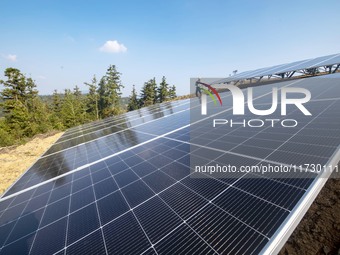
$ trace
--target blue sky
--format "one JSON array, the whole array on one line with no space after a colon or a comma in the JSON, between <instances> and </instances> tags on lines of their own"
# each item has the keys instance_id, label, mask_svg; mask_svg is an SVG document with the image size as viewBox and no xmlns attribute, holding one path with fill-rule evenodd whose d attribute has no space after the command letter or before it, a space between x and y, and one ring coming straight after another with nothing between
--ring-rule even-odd
<instances>
[{"instance_id":1,"label":"blue sky","mask_svg":"<svg viewBox=\"0 0 340 255\"><path fill-rule=\"evenodd\" d=\"M333 0L322 3L318 1L280 1L276 0L260 1L245 0L225 1L212 0L124 1L103 1L85 0L81 1L51 0L12 1L2 0L0 20L0 80L6 67L18 67L22 72L36 80L40 94L51 94L55 88L62 92L65 88L72 88L77 84L84 92L87 88L82 82L89 82L94 74L100 78L110 64L115 64L122 75L122 81L125 86L122 95L129 95L134 83L139 91L144 82L154 77L159 81L163 75L167 77L168 83L176 85L179 94L189 94L189 77L227 77L235 69L242 71L340 52L340 34L337 27L340 22L340 1Z\"/></svg>"}]
</instances>

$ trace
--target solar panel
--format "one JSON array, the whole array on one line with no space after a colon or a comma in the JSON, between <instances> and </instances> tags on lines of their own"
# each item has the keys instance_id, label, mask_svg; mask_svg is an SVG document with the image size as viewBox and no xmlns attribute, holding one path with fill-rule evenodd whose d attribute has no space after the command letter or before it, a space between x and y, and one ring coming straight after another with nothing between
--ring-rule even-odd
<instances>
[{"instance_id":1,"label":"solar panel","mask_svg":"<svg viewBox=\"0 0 340 255\"><path fill-rule=\"evenodd\" d=\"M271 67L258 69L256 70L243 72L230 77L218 80L216 83L225 83L232 82L260 77L274 75L280 75L283 73L288 73L308 69L312 68L316 68L328 66L332 66L340 64L340 54L334 54L332 55L324 56L311 59L303 60L295 62L279 65ZM340 67L338 66L335 70L336 70Z\"/></svg>"},{"instance_id":2,"label":"solar panel","mask_svg":"<svg viewBox=\"0 0 340 255\"><path fill-rule=\"evenodd\" d=\"M242 173L197 176L190 166L193 161L203 165L212 162L235 165L287 165L308 162L318 164L335 164L339 161L340 119L337 113L340 106L338 73L324 78L319 77L275 84L278 88L297 86L310 90L313 96L307 107L314 114L308 118L296 111L291 111L287 117L299 119L299 126L289 129L278 127L263 129L254 129L239 127L227 130L223 126L211 132L211 119L190 119L192 113L200 113L200 102L195 99L169 103L71 129L8 190L0 200L0 254L177 254L181 253L228 254L256 254L277 251L302 217L303 213L321 188L322 176L311 172L303 175L284 178L277 176L260 176L254 173ZM274 85L257 86L255 104L258 109L267 109L269 100L265 95ZM214 102L209 102L209 111L219 117L230 118L231 111L212 106ZM231 92L221 93L225 109L232 108ZM272 118L281 118L276 111Z\"/></svg>"}]
</instances>

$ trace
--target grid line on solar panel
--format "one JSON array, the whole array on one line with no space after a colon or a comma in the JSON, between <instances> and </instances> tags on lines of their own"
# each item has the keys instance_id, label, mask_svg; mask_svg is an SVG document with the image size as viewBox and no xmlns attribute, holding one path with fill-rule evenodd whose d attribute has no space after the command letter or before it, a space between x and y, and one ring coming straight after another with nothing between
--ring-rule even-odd
<instances>
[{"instance_id":1,"label":"grid line on solar panel","mask_svg":"<svg viewBox=\"0 0 340 255\"><path fill-rule=\"evenodd\" d=\"M160 108L166 108L168 104L169 106L174 105L181 104L177 101L173 101L175 102L167 102L163 104L159 105L153 105L147 108L138 109L138 110L126 113L121 115L109 117L104 119L95 121L85 124L72 128L68 129L65 133L66 134L71 134L75 132L82 132L84 129L99 126L97 125L102 125L106 123L110 123L118 120L118 121L127 117L131 117L144 115L151 112L156 109L156 110Z\"/></svg>"},{"instance_id":2,"label":"grid line on solar panel","mask_svg":"<svg viewBox=\"0 0 340 255\"><path fill-rule=\"evenodd\" d=\"M230 155L234 155L239 156L250 159L259 160L264 162L271 163L279 165L288 166L288 167L292 165L290 164L283 163L278 160L274 160L264 159L260 157L252 156L231 151L207 146L204 146L200 144L190 143L175 139L171 138L165 137L167 139L179 142L181 142L193 145L199 147L216 151L227 153ZM319 157L317 158L326 160L328 158L324 157ZM303 170L307 170L306 169L302 167L301 169ZM304 155L308 156L309 155L303 154L300 155ZM254 145L253 147L255 147ZM260 148L259 146L258 148Z\"/></svg>"},{"instance_id":3,"label":"grid line on solar panel","mask_svg":"<svg viewBox=\"0 0 340 255\"><path fill-rule=\"evenodd\" d=\"M189 102L187 100L182 100L182 101L186 101ZM187 103L185 102L185 103L183 105ZM229 96L228 94L227 96ZM182 104L181 103L181 105L182 105Z\"/></svg>"},{"instance_id":4,"label":"grid line on solar panel","mask_svg":"<svg viewBox=\"0 0 340 255\"><path fill-rule=\"evenodd\" d=\"M74 170L69 170L62 174L58 173L64 169L62 164L58 164L60 170L56 173L59 174L55 177L51 178L44 182L41 182L43 176L39 175L37 178L33 179L31 183L30 182L28 186L28 182L32 179L30 179L22 184L20 185L25 187L23 188L30 187L34 187L42 183L48 182L48 181L61 178L62 177L66 176L69 174L84 168L88 166L86 165L87 161L81 164L83 165L76 168L77 167L70 168ZM112 152L105 155L99 160L96 161L92 161L89 165L99 162L97 161L102 161L125 151L147 142L154 141L152 140L157 139L154 137L148 140L147 140L135 145L128 148L121 148L121 150L115 153ZM64 161L68 158L62 156L62 160ZM20 179L16 184L18 187L20 183ZM74 159L73 161L77 158L73 156L72 158ZM8 196L7 192L3 195ZM86 155L86 151L82 155ZM30 174L26 171L26 175ZM45 171L46 172L48 171L48 167ZM45 159L41 159L39 160L43 160ZM50 164L52 163L46 162ZM21 182L23 181L22 179Z\"/></svg>"},{"instance_id":5,"label":"grid line on solar panel","mask_svg":"<svg viewBox=\"0 0 340 255\"><path fill-rule=\"evenodd\" d=\"M266 206L277 202L279 206L275 206L278 208L281 206L286 206L284 207L290 208L296 204L296 201L299 200L300 194L303 189L299 188L295 189L292 194L294 197L287 199L287 196L282 194L289 192L279 192L286 189L289 186L295 186L290 183L287 184L282 182L279 186L280 181L275 180L271 180L264 178L260 179L261 181L253 179L239 178L235 184L236 186L244 188L249 191L249 189L252 190L252 196L257 195L262 198L262 200L268 199L269 203L266 202ZM221 245L215 243L210 239L202 238L207 241L211 240L208 242L212 245L218 250L225 251L249 252L249 247L256 249L260 249L264 242L263 237L259 236L254 232L249 232L244 224L238 225L241 224L230 219L233 226L240 226L234 235L236 237L234 243L232 243L227 246ZM168 177L164 179L173 178L173 182L166 182L162 185L153 187L150 186L150 190L157 194L161 197L161 196L166 190L173 189L171 185L173 184L175 185L181 183L188 184L196 181L192 180L188 183L189 178L188 175L184 175L183 178L179 179L180 175L169 168L164 167L164 168L159 170L162 171L162 177L165 173ZM159 151L153 151L153 153L158 152L164 155L170 159L169 163L178 157L180 151L185 152L189 148L182 145L181 149L175 145L174 141L164 141L164 139L156 139L155 142L162 143L162 146L155 147L155 150L159 149ZM76 174L80 176L80 171L72 174L71 180L67 180L71 182L63 186L65 191L61 190L53 196L55 201L62 201L69 191L68 191L75 180ZM100 170L96 171L90 167L90 177L92 180L91 187L95 195L96 193L94 186L96 183L95 178L105 178L106 174L108 170L103 170L103 166L100 166ZM252 219L246 218L252 216L246 213L246 217L241 219L255 229L259 228L263 228L266 230L259 231L260 233L265 232L270 233L269 225L263 226L265 225L257 225ZM135 147L133 153L130 149L126 154L129 156L122 155L118 157L124 161L129 161L129 168L133 169L132 168L139 165L134 164L134 160L128 159L138 152L141 153L141 151L137 149L139 147ZM200 192L196 192L193 188L198 187L194 185L192 183L190 187L184 186L192 191L194 195L199 196L207 202L210 201L207 193ZM97 201L96 201L86 206L81 208L77 212L88 210L88 208L93 208L90 210L95 211L94 207L97 207L97 219L102 217L98 209ZM230 192L236 188L231 186L230 185L230 181L222 180L216 180L220 183L224 183L227 185L224 187L232 187L228 189L224 189L222 192L215 194L220 195L216 198L223 198L223 192L227 192L226 190ZM23 196L19 199L12 200L11 203L15 204L18 203L18 205L24 204L27 209L29 201L25 204L21 201L32 197L26 194L22 194ZM140 180L144 180L144 184L147 186L148 183L145 180L154 174L154 172L148 172L145 174L139 175ZM207 203L207 207L209 206L214 213L220 215L222 210L217 207L211 207L210 204L214 203ZM146 203L150 203L151 200L156 198L158 196L154 195L151 199L145 200L145 203L141 203L134 208L141 208L138 206L145 206ZM265 194L259 190L259 182L264 184L260 186L266 187L269 194ZM235 210L234 213L237 211L235 202L232 204L226 205L228 209L232 211ZM184 166L188 167L188 161L180 161L186 157L186 155L183 155L180 159L174 161L181 162L186 162ZM243 242L242 236L244 232L250 240L245 241L247 242ZM92 235L97 230L91 232L86 236L80 238L86 238ZM52 224L56 224L58 222L58 224L63 223L60 221L66 218L61 218L60 220L52 223ZM272 215L274 217L279 217L275 209ZM203 235L204 229L199 229L200 233L196 232L200 235ZM41 229L38 230L36 230L36 236L38 236L38 231L41 237ZM106 197L107 197L116 192L109 193L113 191L111 189ZM145 247L145 252L151 251L149 247ZM21 241L22 243L23 238L17 241L18 245ZM66 202L70 202L71 198L66 200L65 198ZM177 209L169 205L174 211ZM192 221L192 225L189 226L194 226L195 221ZM8 247L14 247L7 245L5 249L8 249ZM127 213L123 213L120 217L124 216ZM29 233L27 238L32 238ZM257 227L252 226L253 222ZM137 167L133 171L137 172ZM149 144L147 143L142 146L146 146ZM153 154L156 159L158 156ZM215 208L220 209L217 212ZM5 227L9 226L11 227L10 223ZM245 192L242 191L243 197ZM166 200L164 200L164 203L167 204ZM270 224L271 220L266 223ZM86 190L85 186L82 190ZM159 189L160 193L156 193ZM74 191L70 191L71 195ZM101 165L100 162L96 164ZM216 232L220 231L218 228ZM81 176L84 178L87 176ZM198 182L202 182L200 179ZM263 240L260 243L259 240ZM233 244L233 247L229 246ZM167 185L169 189L166 188ZM205 218L201 220L206 220ZM77 239L75 242L79 241ZM286 199L288 202L285 202ZM142 224L145 225L145 222ZM37 192L36 190L33 192ZM237 219L239 218L235 216ZM52 226L56 226L58 225L54 225ZM241 211L242 207L241 204ZM252 204L252 202L249 203ZM36 211L39 212L39 210ZM147 231L150 232L150 230ZM84 171L85 173L85 168ZM108 179L111 177L107 178ZM254 200L249 200L252 201ZM53 225L48 225L51 226ZM178 230L178 225L177 228ZM33 245L31 248L32 249Z\"/></svg>"},{"instance_id":6,"label":"grid line on solar panel","mask_svg":"<svg viewBox=\"0 0 340 255\"><path fill-rule=\"evenodd\" d=\"M81 134L75 134L77 135L71 134L62 136L55 144L57 144L72 139L93 133L98 131L102 131L106 129L109 129L113 127L120 127L116 125L126 123L126 124L130 123L129 126L131 126L131 122L138 120L140 121L142 117L143 118L150 116L154 116L155 114L164 112L166 110L170 110L166 108L164 109L157 109L160 110L156 112L150 111L146 112L149 114L136 114L135 119L130 119L127 115L126 118L122 118L123 123L119 123L103 122L102 125L97 126L93 127L88 128L90 129L80 130ZM173 106L173 108L175 108L180 107L189 103L189 100L185 100L184 99L183 104L178 104ZM167 115L169 114L164 114Z\"/></svg>"},{"instance_id":7,"label":"grid line on solar panel","mask_svg":"<svg viewBox=\"0 0 340 255\"><path fill-rule=\"evenodd\" d=\"M161 254L193 254L198 251L203 254L216 254L206 243L201 240L197 238L196 234L189 228L187 224L182 224L174 231L169 234L166 241L160 242L155 245L156 251Z\"/></svg>"},{"instance_id":8,"label":"grid line on solar panel","mask_svg":"<svg viewBox=\"0 0 340 255\"><path fill-rule=\"evenodd\" d=\"M250 71L242 72L233 76L214 82L216 83L223 83L235 81L257 77L272 75L288 72L296 71L304 69L313 68L331 65L340 64L340 54L334 54L332 55L325 56L304 60L303 60L286 64L278 65L273 67L261 68L256 70Z\"/></svg>"},{"instance_id":9,"label":"grid line on solar panel","mask_svg":"<svg viewBox=\"0 0 340 255\"><path fill-rule=\"evenodd\" d=\"M19 240L25 237L25 236L29 236L33 234L38 230L40 225L41 225L43 217L47 207L43 207L31 213L27 215L34 215L34 219L38 217L38 222L36 221L35 220L35 224L32 229L28 229L26 228L27 233L21 233L21 238L20 236ZM8 243L7 243L12 232L14 231L17 224L25 215L23 215L28 204L28 201L26 201L25 206L23 210L20 214L20 217L16 220L14 225L4 244L5 245L9 246L13 246L13 243L17 242L15 241ZM51 192L50 192L48 200L49 200L51 196ZM30 246L33 242L31 240L30 244ZM39 212L39 215L37 215L37 212ZM49 224L44 227L51 225ZM39 225L37 225L37 224L39 221ZM34 190L33 194L35 192ZM28 247L30 248L32 246Z\"/></svg>"},{"instance_id":10,"label":"grid line on solar panel","mask_svg":"<svg viewBox=\"0 0 340 255\"><path fill-rule=\"evenodd\" d=\"M128 112L124 114L116 116L110 117L100 120L85 124L77 127L77 130L73 130L72 128L68 129L65 133L65 135L71 134L79 132L82 132L88 128L91 128L99 126L106 124L110 124L112 122L123 120L127 118L134 117L138 116L138 117L147 115L154 112L156 109L156 111L167 110L172 107L176 107L180 105L186 104L189 100L187 98L186 100L167 102L160 104L153 105L146 108L142 108L135 111Z\"/></svg>"},{"instance_id":11,"label":"grid line on solar panel","mask_svg":"<svg viewBox=\"0 0 340 255\"><path fill-rule=\"evenodd\" d=\"M295 185L292 185L288 183L287 184L287 180L285 180L284 184L289 185L291 185L293 187L301 188L299 185L302 185L301 189L304 189L305 185L309 184L308 183L308 180L309 178L313 178L311 179L315 178L316 174L312 173L312 174L306 176L306 174L301 174L303 175L299 178L304 178L304 179L299 180L300 184ZM222 151L224 154L218 157L214 160L223 164L224 162L222 161L221 163L219 159L228 158L228 162L226 163L230 163L230 155L233 155L228 152ZM280 182L284 179L278 178L280 179L276 179L275 181ZM245 163L244 157L242 160L237 163L240 164L239 162ZM215 150L215 148L206 148L209 150ZM197 147L202 149L203 148L202 146L201 148L199 144ZM261 161L260 162L260 163L264 161L261 159L256 159ZM254 174L260 177L261 177L261 175L257 174ZM269 162L272 163L277 164L279 163L273 162ZM298 175L296 174L293 176L297 177ZM202 155L200 156L204 158L204 155ZM255 163L251 163L251 164L255 164L256 162ZM168 138L166 137L166 139L170 139ZM182 141L178 141L176 142L180 142ZM172 140L174 139L169 138ZM291 181L288 182L292 183ZM288 180L290 180L289 177ZM306 178L308 178L308 179L305 179ZM176 141L175 139L174 141ZM196 155L196 152L195 153Z\"/></svg>"},{"instance_id":12,"label":"grid line on solar panel","mask_svg":"<svg viewBox=\"0 0 340 255\"><path fill-rule=\"evenodd\" d=\"M289 85L296 83L295 82L291 83L287 84ZM38 182L40 180L35 181ZM228 94L227 96L229 96ZM75 168L74 166L73 168ZM30 185L32 185L31 183ZM75 158L75 157L74 156L74 158Z\"/></svg>"},{"instance_id":13,"label":"grid line on solar panel","mask_svg":"<svg viewBox=\"0 0 340 255\"><path fill-rule=\"evenodd\" d=\"M332 154L333 150L329 149L327 153L325 151L324 156L328 156L328 158ZM248 140L249 140L249 136L246 140L245 138L244 141L238 141L236 147L241 146L242 143ZM330 104L332 105L328 105L324 111L318 114L317 117L321 115L327 109L332 106L333 103L334 105L334 102ZM288 138L282 139L286 141L287 143L287 139L291 139L293 137L290 135L286 137ZM230 135L230 133L234 132L238 129L237 128L233 130L230 132L226 134L229 135ZM304 127L308 126L313 121L309 121ZM230 136L225 139L225 140L230 141L231 137ZM215 140L212 140L210 143L216 142L219 143ZM260 155L260 157L264 157L266 155ZM256 134L250 137L253 137L257 135L258 134L254 133ZM275 159L275 161L280 161L277 159ZM206 134L202 133L202 136ZM292 136L294 137L296 134L296 133ZM270 152L272 152L268 150L268 154ZM324 158L326 161L327 157ZM314 120L317 118L315 117L313 120ZM198 128L202 128L201 126ZM299 130L301 131L303 128ZM261 130L260 134L262 132ZM258 151L255 152L258 153ZM274 151L275 153L275 150Z\"/></svg>"},{"instance_id":14,"label":"grid line on solar panel","mask_svg":"<svg viewBox=\"0 0 340 255\"><path fill-rule=\"evenodd\" d=\"M120 133L128 130L146 125L150 125L150 123L154 125L158 124L152 122L159 122L163 120L161 119L167 117L167 115L162 117L150 120L146 122L142 122L136 125L132 125L129 127L117 130L114 132L109 132L102 135L96 133L91 136L87 135L84 135L79 138L73 138L69 140L61 142L62 143L57 143L50 148L42 157L46 157L62 151L68 150L75 147L91 142L101 139L103 139L111 136L114 134L118 134ZM180 114L184 112L186 112L190 109L185 108L185 109L172 113L172 115Z\"/></svg>"}]
</instances>

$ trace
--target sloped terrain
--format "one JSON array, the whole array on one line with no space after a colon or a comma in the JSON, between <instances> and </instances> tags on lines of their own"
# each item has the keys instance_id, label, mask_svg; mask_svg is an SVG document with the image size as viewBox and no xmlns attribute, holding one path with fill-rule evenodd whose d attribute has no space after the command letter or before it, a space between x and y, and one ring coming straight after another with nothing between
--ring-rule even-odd
<instances>
[{"instance_id":1,"label":"sloped terrain","mask_svg":"<svg viewBox=\"0 0 340 255\"><path fill-rule=\"evenodd\" d=\"M63 133L39 135L27 143L19 146L7 148L0 148L0 161L1 162L0 169L0 195L25 171L60 137Z\"/></svg>"}]
</instances>

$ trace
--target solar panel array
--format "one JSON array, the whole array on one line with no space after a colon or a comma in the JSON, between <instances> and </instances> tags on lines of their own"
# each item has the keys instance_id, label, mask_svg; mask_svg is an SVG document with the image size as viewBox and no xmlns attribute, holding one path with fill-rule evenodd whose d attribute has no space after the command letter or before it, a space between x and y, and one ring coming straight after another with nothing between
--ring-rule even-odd
<instances>
[{"instance_id":1,"label":"solar panel array","mask_svg":"<svg viewBox=\"0 0 340 255\"><path fill-rule=\"evenodd\" d=\"M279 164L298 164L305 161L323 164L335 161L334 155L340 143L340 118L338 111L340 104L340 87L338 82L339 74L327 76L333 78L314 78L300 80L298 86L308 88L313 96L307 107L314 115L308 119L294 111L291 117L298 118L302 125L288 130L278 127L253 131L246 128L236 128L227 133L221 128L211 135L206 121L190 124L190 111L200 111L200 105L197 99L165 103L68 130L4 195L0 201L0 254L209 254L256 254L267 252L292 215L301 205L320 176L313 174L303 178L275 178L248 175L229 178L192 178L193 173L190 169L190 152L197 156L202 162L206 162L205 154L215 155L215 162L238 164L246 162L254 165L267 162ZM228 116L229 112L219 112L218 107L209 107L219 116ZM268 103L268 98L262 97L255 100L258 106ZM257 90L260 95L274 85L266 85ZM192 133L207 139L189 140ZM293 82L283 82L276 86L293 86ZM223 99L230 97L230 92L221 93ZM223 100L227 103L232 100Z\"/></svg>"},{"instance_id":2,"label":"solar panel array","mask_svg":"<svg viewBox=\"0 0 340 255\"><path fill-rule=\"evenodd\" d=\"M332 55L324 56L290 63L278 65L272 67L266 68L262 68L254 70L243 72L224 79L218 81L218 83L225 83L229 82L242 80L249 79L256 77L260 77L272 75L277 75L290 72L297 71L305 69L315 68L340 64L340 54L334 54Z\"/></svg>"}]
</instances>

